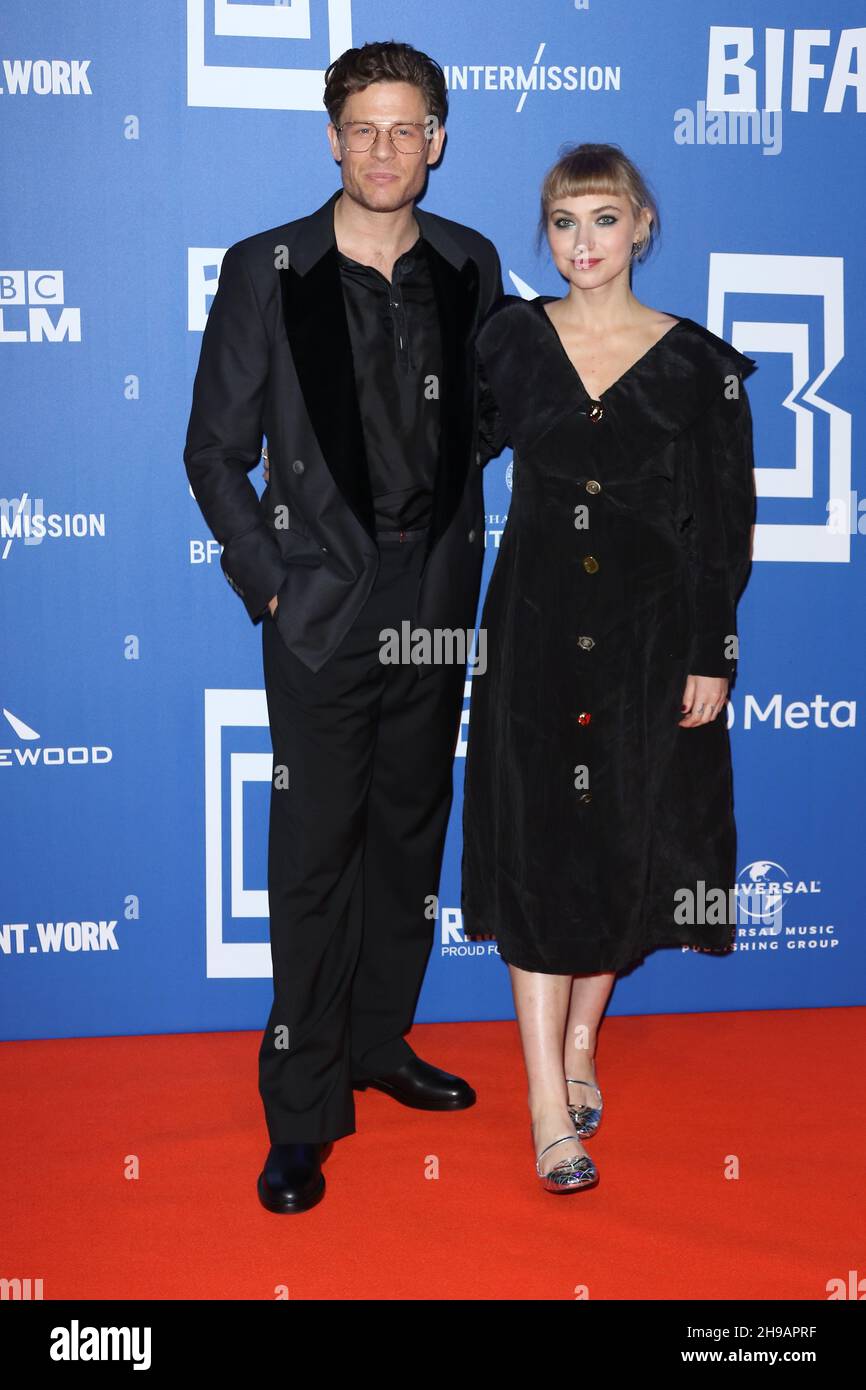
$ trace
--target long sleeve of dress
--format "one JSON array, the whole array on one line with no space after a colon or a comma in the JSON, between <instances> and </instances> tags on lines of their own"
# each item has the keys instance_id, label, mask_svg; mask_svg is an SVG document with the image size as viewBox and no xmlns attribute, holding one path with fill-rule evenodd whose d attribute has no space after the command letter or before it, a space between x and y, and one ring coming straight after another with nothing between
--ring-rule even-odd
<instances>
[{"instance_id":1,"label":"long sleeve of dress","mask_svg":"<svg viewBox=\"0 0 866 1390\"><path fill-rule=\"evenodd\" d=\"M751 562L751 538L756 509L753 457L752 415L748 396L740 377L735 397L723 394L711 407L704 436L709 448L695 456L692 495L694 522L689 538L694 580L694 638L689 667L690 674L733 678L737 670L738 648L736 613L737 602L748 578Z\"/></svg>"},{"instance_id":2,"label":"long sleeve of dress","mask_svg":"<svg viewBox=\"0 0 866 1390\"><path fill-rule=\"evenodd\" d=\"M477 384L479 421L478 426L478 442L482 460L486 464L490 458L498 455L506 447L510 446L509 435L496 400L489 385L480 356L476 352L476 380Z\"/></svg>"}]
</instances>

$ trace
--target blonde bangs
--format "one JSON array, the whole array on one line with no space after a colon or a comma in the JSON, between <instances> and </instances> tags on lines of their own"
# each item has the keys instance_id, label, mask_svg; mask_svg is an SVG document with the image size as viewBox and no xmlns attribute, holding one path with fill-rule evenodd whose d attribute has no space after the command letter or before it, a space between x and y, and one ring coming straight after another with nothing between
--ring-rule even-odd
<instances>
[{"instance_id":1,"label":"blonde bangs","mask_svg":"<svg viewBox=\"0 0 866 1390\"><path fill-rule=\"evenodd\" d=\"M635 216L644 207L653 214L648 238L636 258L643 261L660 233L660 221L656 201L643 175L618 146L606 144L582 144L565 152L546 174L541 188L541 213L539 223L539 244L546 231L549 210L559 199L597 193L628 198Z\"/></svg>"}]
</instances>

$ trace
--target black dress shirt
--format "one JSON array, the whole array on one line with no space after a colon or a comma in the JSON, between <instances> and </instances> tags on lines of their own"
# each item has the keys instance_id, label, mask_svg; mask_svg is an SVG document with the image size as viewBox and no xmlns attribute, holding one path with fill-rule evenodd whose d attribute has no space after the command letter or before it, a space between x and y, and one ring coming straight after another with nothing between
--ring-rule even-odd
<instances>
[{"instance_id":1,"label":"black dress shirt","mask_svg":"<svg viewBox=\"0 0 866 1390\"><path fill-rule=\"evenodd\" d=\"M441 344L437 308L425 239L420 238L394 262L391 283L379 270L338 253L377 530L415 529L431 524L432 498L438 462L440 418Z\"/></svg>"}]
</instances>

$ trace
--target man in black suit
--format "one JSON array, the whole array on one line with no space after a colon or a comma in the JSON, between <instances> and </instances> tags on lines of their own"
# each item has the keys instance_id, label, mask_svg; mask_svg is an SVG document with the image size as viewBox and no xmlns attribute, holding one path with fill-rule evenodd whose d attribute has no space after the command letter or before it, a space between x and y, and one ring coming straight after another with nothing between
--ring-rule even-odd
<instances>
[{"instance_id":1,"label":"man in black suit","mask_svg":"<svg viewBox=\"0 0 866 1390\"><path fill-rule=\"evenodd\" d=\"M492 243L470 228L414 207L444 143L447 91L439 64L407 45L384 42L346 51L325 73L329 139L343 184L316 212L229 246L203 338L184 455L188 477L209 528L223 547L220 565L254 622L262 620L263 662L274 762L269 831L268 878L274 1002L260 1049L259 1084L272 1148L258 1182L259 1199L270 1211L297 1212L314 1205L325 1192L321 1164L333 1140L355 1131L353 1089L375 1086L407 1105L431 1110L462 1109L476 1100L468 1083L417 1058L406 1040L433 940L435 899L452 796L452 768L461 712L466 663L386 664L380 634L405 622L428 633L473 629L484 554L482 467L490 455L478 416L474 346L476 327L502 291L499 259ZM270 479L261 500L248 476L259 461L266 434Z\"/></svg>"}]
</instances>

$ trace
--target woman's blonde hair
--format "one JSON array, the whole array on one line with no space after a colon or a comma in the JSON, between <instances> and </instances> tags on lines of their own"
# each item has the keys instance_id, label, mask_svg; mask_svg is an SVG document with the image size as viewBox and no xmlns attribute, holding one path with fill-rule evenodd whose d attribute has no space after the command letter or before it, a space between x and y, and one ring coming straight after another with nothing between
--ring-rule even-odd
<instances>
[{"instance_id":1,"label":"woman's blonde hair","mask_svg":"<svg viewBox=\"0 0 866 1390\"><path fill-rule=\"evenodd\" d=\"M546 234L549 209L558 198L580 196L590 193L604 193L628 197L635 217L645 207L653 214L649 230L644 236L640 250L634 253L633 260L644 261L660 235L660 220L656 200L646 180L637 167L617 145L584 143L566 150L546 174L541 188L541 211L535 244L539 250Z\"/></svg>"}]
</instances>

